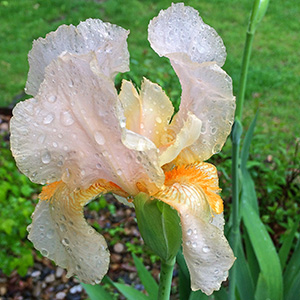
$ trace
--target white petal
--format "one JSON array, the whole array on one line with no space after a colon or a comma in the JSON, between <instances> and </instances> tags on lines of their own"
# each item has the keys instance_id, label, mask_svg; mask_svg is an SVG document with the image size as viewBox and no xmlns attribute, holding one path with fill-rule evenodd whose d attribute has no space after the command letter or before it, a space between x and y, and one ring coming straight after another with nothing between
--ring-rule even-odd
<instances>
[{"instance_id":1,"label":"white petal","mask_svg":"<svg viewBox=\"0 0 300 300\"><path fill-rule=\"evenodd\" d=\"M199 118L202 123L201 133L198 140L190 147L185 149L180 155L179 161L182 163L191 163L197 160L203 161L208 159L213 154L220 151L231 129L233 123L235 106L235 99L232 93L232 83L231 79L220 67L224 63L226 56L225 48L221 39L214 29L203 23L197 11L190 7L186 7L183 3L174 4L165 11L161 11L158 17L154 18L149 25L149 40L153 49L161 56L165 56L169 58L173 67L179 78L182 88L182 93L180 109L178 115L174 120L171 125L179 129L183 124L189 111Z\"/></svg>"},{"instance_id":2,"label":"white petal","mask_svg":"<svg viewBox=\"0 0 300 300\"><path fill-rule=\"evenodd\" d=\"M93 62L93 53L79 56L66 53L53 62L47 67L44 81L41 85L39 94L34 98L18 104L13 112L14 116L11 121L11 145L18 167L33 181L39 183L52 182L62 180L70 186L86 188L99 179L105 179L115 183L130 194L136 193L138 183L154 188L163 184L164 178L162 170L158 167L156 149L151 149L149 158L147 154L147 149L128 149L122 142L125 130L122 126L116 106L118 100L113 81L103 75ZM138 139L143 142L143 136Z\"/></svg>"},{"instance_id":3,"label":"white petal","mask_svg":"<svg viewBox=\"0 0 300 300\"><path fill-rule=\"evenodd\" d=\"M165 10L160 11L159 15L151 21L148 28L149 40L152 48L161 56L167 56L172 53L185 53L190 57L192 61L200 63L211 61L216 61L221 66L224 64L226 56L226 51L222 40L213 28L204 23L199 15L198 11L181 3L177 3Z\"/></svg>"},{"instance_id":4,"label":"white petal","mask_svg":"<svg viewBox=\"0 0 300 300\"><path fill-rule=\"evenodd\" d=\"M89 19L84 22L82 22L76 27L72 25L62 25L54 32L49 33L45 38L40 38L33 43L33 47L28 56L30 67L26 89L27 93L34 96L38 93L39 87L44 78L45 70L52 60L57 58L61 54L66 51L70 53L83 54L93 51L96 53L99 65L101 66L102 71L105 75L113 78L119 72L125 72L129 70L129 55L126 40L129 32L118 26L95 19Z\"/></svg>"},{"instance_id":5,"label":"white petal","mask_svg":"<svg viewBox=\"0 0 300 300\"><path fill-rule=\"evenodd\" d=\"M193 159L184 159L185 154L182 155L182 160L186 163L190 163L196 160L205 161L214 154L220 151L230 133L234 118L235 106L235 98L232 93L232 82L230 77L218 66L214 63L207 63L199 64L191 62L189 58L183 55L175 55L170 57L172 65L180 79L182 90L182 98L179 112L174 121L174 126L179 126L176 122L182 123L186 116L187 112L191 112L197 116L202 122L201 132L198 140L190 147L183 151L193 155Z\"/></svg>"},{"instance_id":6,"label":"white petal","mask_svg":"<svg viewBox=\"0 0 300 300\"><path fill-rule=\"evenodd\" d=\"M223 233L223 231L211 223L205 221L188 210L181 212L182 235L183 243L183 252L191 277L191 287L193 291L200 289L209 296L212 292L220 289L222 281L226 280L228 276L228 271L232 265L235 259L231 249Z\"/></svg>"},{"instance_id":7,"label":"white petal","mask_svg":"<svg viewBox=\"0 0 300 300\"><path fill-rule=\"evenodd\" d=\"M83 213L82 203L78 203L76 197L62 184L55 193L51 201L40 200L33 214L33 223L27 228L30 232L28 237L42 254L48 258L54 260L56 264L68 270L68 277L76 275L81 282L92 284L99 283L108 270L109 260L109 253L107 249L107 245L103 237L90 226L89 226L84 218Z\"/></svg>"}]
</instances>

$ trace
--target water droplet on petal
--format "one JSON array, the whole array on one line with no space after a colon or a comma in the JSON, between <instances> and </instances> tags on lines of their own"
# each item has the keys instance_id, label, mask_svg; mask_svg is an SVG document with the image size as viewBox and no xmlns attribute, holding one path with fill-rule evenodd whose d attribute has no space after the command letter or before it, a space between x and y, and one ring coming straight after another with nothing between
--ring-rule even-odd
<instances>
[{"instance_id":1,"label":"water droplet on petal","mask_svg":"<svg viewBox=\"0 0 300 300\"><path fill-rule=\"evenodd\" d=\"M69 83L69 87L73 87L74 85L74 81L71 79Z\"/></svg>"},{"instance_id":2,"label":"water droplet on petal","mask_svg":"<svg viewBox=\"0 0 300 300\"><path fill-rule=\"evenodd\" d=\"M46 151L42 154L41 159L44 164L47 164L51 162L51 156L49 152L47 151Z\"/></svg>"},{"instance_id":3,"label":"water droplet on petal","mask_svg":"<svg viewBox=\"0 0 300 300\"><path fill-rule=\"evenodd\" d=\"M193 242L192 245L193 248L196 248L197 247L197 243L195 242Z\"/></svg>"},{"instance_id":4,"label":"water droplet on petal","mask_svg":"<svg viewBox=\"0 0 300 300\"><path fill-rule=\"evenodd\" d=\"M97 163L96 166L97 169L101 169L101 164Z\"/></svg>"},{"instance_id":5,"label":"water droplet on petal","mask_svg":"<svg viewBox=\"0 0 300 300\"><path fill-rule=\"evenodd\" d=\"M155 121L160 124L161 122L162 124L162 121L160 117L156 117Z\"/></svg>"},{"instance_id":6,"label":"water droplet on petal","mask_svg":"<svg viewBox=\"0 0 300 300\"><path fill-rule=\"evenodd\" d=\"M46 136L43 134L41 134L38 138L38 142L42 144L44 143Z\"/></svg>"},{"instance_id":7,"label":"water droplet on petal","mask_svg":"<svg viewBox=\"0 0 300 300\"><path fill-rule=\"evenodd\" d=\"M58 147L58 144L56 142L53 142L53 147L56 147L54 148Z\"/></svg>"},{"instance_id":8,"label":"water droplet on petal","mask_svg":"<svg viewBox=\"0 0 300 300\"><path fill-rule=\"evenodd\" d=\"M54 230L53 229L49 229L46 235L47 237L47 238L51 239L54 235Z\"/></svg>"},{"instance_id":9,"label":"water droplet on petal","mask_svg":"<svg viewBox=\"0 0 300 300\"><path fill-rule=\"evenodd\" d=\"M54 95L52 95L48 97L48 101L51 103L54 103L57 99L58 98Z\"/></svg>"},{"instance_id":10,"label":"water droplet on petal","mask_svg":"<svg viewBox=\"0 0 300 300\"><path fill-rule=\"evenodd\" d=\"M61 223L59 226L60 230L63 232L67 231L66 230L66 226L65 225Z\"/></svg>"},{"instance_id":11,"label":"water droplet on petal","mask_svg":"<svg viewBox=\"0 0 300 300\"><path fill-rule=\"evenodd\" d=\"M62 112L60 116L61 117L61 121L63 125L68 126L72 125L74 122L73 116L72 115L70 111L64 111L66 112Z\"/></svg>"},{"instance_id":12,"label":"water droplet on petal","mask_svg":"<svg viewBox=\"0 0 300 300\"><path fill-rule=\"evenodd\" d=\"M44 225L40 225L39 228L41 231L44 231L45 228Z\"/></svg>"},{"instance_id":13,"label":"water droplet on petal","mask_svg":"<svg viewBox=\"0 0 300 300\"><path fill-rule=\"evenodd\" d=\"M210 252L210 247L208 246L204 246L202 249L203 252L206 253Z\"/></svg>"},{"instance_id":14,"label":"water droplet on petal","mask_svg":"<svg viewBox=\"0 0 300 300\"><path fill-rule=\"evenodd\" d=\"M54 115L53 113L50 113L44 117L43 122L45 124L49 124L53 121L55 116Z\"/></svg>"},{"instance_id":15,"label":"water droplet on petal","mask_svg":"<svg viewBox=\"0 0 300 300\"><path fill-rule=\"evenodd\" d=\"M101 132L97 131L96 131L94 135L94 137L96 141L99 145L104 145L105 143L105 139Z\"/></svg>"},{"instance_id":16,"label":"water droplet on petal","mask_svg":"<svg viewBox=\"0 0 300 300\"><path fill-rule=\"evenodd\" d=\"M62 239L62 243L63 245L68 246L69 244L69 240L67 238L63 238L65 239Z\"/></svg>"},{"instance_id":17,"label":"water droplet on petal","mask_svg":"<svg viewBox=\"0 0 300 300\"><path fill-rule=\"evenodd\" d=\"M188 229L187 234L188 235L192 235L192 229Z\"/></svg>"},{"instance_id":18,"label":"water droplet on petal","mask_svg":"<svg viewBox=\"0 0 300 300\"><path fill-rule=\"evenodd\" d=\"M47 249L43 248L41 250L41 254L46 257L49 255L49 251Z\"/></svg>"},{"instance_id":19,"label":"water droplet on petal","mask_svg":"<svg viewBox=\"0 0 300 300\"><path fill-rule=\"evenodd\" d=\"M59 138L63 138L63 136L61 133L59 134L58 135Z\"/></svg>"},{"instance_id":20,"label":"water droplet on petal","mask_svg":"<svg viewBox=\"0 0 300 300\"><path fill-rule=\"evenodd\" d=\"M117 171L117 175L120 176L121 176L123 172L121 171L123 170L119 169Z\"/></svg>"}]
</instances>

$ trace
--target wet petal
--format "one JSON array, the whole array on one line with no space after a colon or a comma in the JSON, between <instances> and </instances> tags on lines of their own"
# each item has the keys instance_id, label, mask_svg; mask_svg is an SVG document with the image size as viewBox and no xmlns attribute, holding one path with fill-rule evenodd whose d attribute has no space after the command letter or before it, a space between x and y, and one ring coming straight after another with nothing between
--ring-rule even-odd
<instances>
[{"instance_id":1,"label":"wet petal","mask_svg":"<svg viewBox=\"0 0 300 300\"><path fill-rule=\"evenodd\" d=\"M129 149L121 142L128 129L123 128L120 119L116 106L118 100L113 81L101 73L95 60L95 56L91 53L79 56L65 53L47 67L44 81L36 98L19 103L13 111L14 116L11 121L11 147L18 166L32 181L42 184L62 180L70 186L86 188L100 178L114 182L129 193L134 194L139 191L136 184L140 183L154 190L163 184L164 176L157 163L157 149L144 150L138 149ZM140 136L139 140L143 143L144 137Z\"/></svg>"},{"instance_id":2,"label":"wet petal","mask_svg":"<svg viewBox=\"0 0 300 300\"><path fill-rule=\"evenodd\" d=\"M165 143L162 143L163 146L160 147L159 161L159 165L162 166L174 160L182 150L191 145L195 143L198 139L200 134L201 126L201 122L194 114L188 113L187 121L184 124L180 130L177 134L171 134L169 129L169 133L164 135L167 135ZM161 139L165 138L163 135ZM175 135L175 138L172 137ZM170 139L170 142L167 141Z\"/></svg>"},{"instance_id":3,"label":"wet petal","mask_svg":"<svg viewBox=\"0 0 300 300\"><path fill-rule=\"evenodd\" d=\"M200 289L208 295L220 288L222 281L226 280L229 270L235 259L231 249L224 235L223 228L224 221L222 213L223 209L223 204L219 195L218 180L216 169L212 165L205 163L199 163L190 165L178 167L166 173L165 189L152 196L175 208L179 213L181 218L183 247L183 252L191 277L191 284L192 290L196 290Z\"/></svg>"},{"instance_id":4,"label":"wet petal","mask_svg":"<svg viewBox=\"0 0 300 300\"><path fill-rule=\"evenodd\" d=\"M40 200L36 208L32 218L33 222L28 228L29 234L28 238L32 241L35 247L45 256L50 259L54 260L56 264L68 270L67 277L76 275L81 282L92 284L99 283L107 271L109 262L109 253L107 249L107 245L103 237L92 228L86 221L83 214L83 207L87 202L101 193L113 190L120 192L119 188L109 182L99 181L88 189L71 192L63 182L54 183L42 190L41 198L47 200Z\"/></svg>"},{"instance_id":5,"label":"wet petal","mask_svg":"<svg viewBox=\"0 0 300 300\"><path fill-rule=\"evenodd\" d=\"M124 108L124 114L126 118L126 126L127 128L148 138L158 147L162 144L162 136L166 134L168 126L174 111L173 105L160 86L144 78L141 85L141 92L138 94L131 82L123 81L121 91L119 96Z\"/></svg>"},{"instance_id":6,"label":"wet petal","mask_svg":"<svg viewBox=\"0 0 300 300\"><path fill-rule=\"evenodd\" d=\"M28 56L30 67L26 89L27 93L34 96L38 93L39 87L44 78L45 70L52 60L57 58L61 54L66 51L70 53L83 54L87 53L91 51L95 51L99 65L105 75L113 78L119 72L125 72L129 70L129 55L126 40L129 32L119 26L103 22L97 19L88 19L82 22L76 27L72 25L62 25L54 32L47 34L46 38L40 38L33 43L33 47Z\"/></svg>"},{"instance_id":7,"label":"wet petal","mask_svg":"<svg viewBox=\"0 0 300 300\"><path fill-rule=\"evenodd\" d=\"M158 16L151 21L148 28L149 40L152 48L161 56L167 56L172 53L185 53L190 57L192 61L199 63L213 61L217 62L220 67L224 64L226 57L226 51L222 40L214 29L203 22L197 10L191 7L186 6L182 3L177 3L165 10L161 10Z\"/></svg>"},{"instance_id":8,"label":"wet petal","mask_svg":"<svg viewBox=\"0 0 300 300\"><path fill-rule=\"evenodd\" d=\"M224 63L226 56L225 48L221 39L214 29L203 23L197 11L190 7L186 7L181 3L177 4L173 4L169 9L160 12L159 16L153 19L149 25L149 40L153 49L161 56L165 56L169 58L173 67L179 78L182 88L182 93L180 109L178 114L171 124L176 128L180 128L183 124L189 111L196 115L202 122L201 134L195 144L184 150L180 157L182 163L191 163L197 160L201 161L206 160L212 155L220 150L230 132L234 117L235 103L235 99L232 94L232 83L231 79L220 67Z\"/></svg>"}]
</instances>

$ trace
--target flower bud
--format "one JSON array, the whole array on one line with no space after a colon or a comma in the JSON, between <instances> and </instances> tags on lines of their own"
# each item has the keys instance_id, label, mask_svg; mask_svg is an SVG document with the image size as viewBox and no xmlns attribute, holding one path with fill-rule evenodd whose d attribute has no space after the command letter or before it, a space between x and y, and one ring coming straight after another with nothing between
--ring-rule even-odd
<instances>
[{"instance_id":1,"label":"flower bud","mask_svg":"<svg viewBox=\"0 0 300 300\"><path fill-rule=\"evenodd\" d=\"M150 196L144 193L140 193L134 198L134 202L139 230L144 241L147 246L166 263L170 263L176 255L182 242L182 236L180 220L177 211L172 208L163 202L156 199L150 198Z\"/></svg>"}]
</instances>

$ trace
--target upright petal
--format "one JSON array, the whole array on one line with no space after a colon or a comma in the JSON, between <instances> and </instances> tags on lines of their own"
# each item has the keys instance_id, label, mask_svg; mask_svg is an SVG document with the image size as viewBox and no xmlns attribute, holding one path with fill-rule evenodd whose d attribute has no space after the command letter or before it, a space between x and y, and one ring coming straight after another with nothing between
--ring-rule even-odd
<instances>
[{"instance_id":1,"label":"upright petal","mask_svg":"<svg viewBox=\"0 0 300 300\"><path fill-rule=\"evenodd\" d=\"M18 166L32 181L42 184L62 180L70 186L86 188L99 179L103 179L114 182L129 193L135 194L138 190L137 184L141 184L155 190L164 183L164 175L157 162L157 151L156 147L145 149L137 146L130 149L124 145L123 138L128 130L123 128L116 108L118 97L112 80L101 73L94 54L90 53L85 55L78 55L65 53L51 63L46 69L45 79L36 98L27 100L18 104L13 112L14 116L11 121L11 147ZM151 142L139 135L140 144Z\"/></svg>"},{"instance_id":2,"label":"upright petal","mask_svg":"<svg viewBox=\"0 0 300 300\"><path fill-rule=\"evenodd\" d=\"M196 10L190 7L186 7L183 3L173 4L173 5L165 11L161 11L159 15L150 22L148 31L149 33L149 40L152 47L159 55L168 57L173 67L179 78L182 88L182 92L181 103L179 112L174 118L172 123L173 129L176 133L181 128L186 121L188 110L196 115L202 122L201 132L197 141L192 145L184 150L179 157L177 163L191 163L197 160L203 161L208 159L212 155L220 150L230 132L234 117L235 99L232 94L232 85L231 78L220 68L224 63L226 56L225 48L223 42L214 29L204 23Z\"/></svg>"},{"instance_id":3,"label":"upright petal","mask_svg":"<svg viewBox=\"0 0 300 300\"><path fill-rule=\"evenodd\" d=\"M82 22L76 27L72 25L62 25L54 32L47 34L46 38L40 38L33 43L33 47L28 56L30 66L26 88L26 92L31 95L36 96L45 75L45 70L52 60L55 59L65 51L75 54L85 54L91 51L95 51L101 71L107 76L112 78L119 72L125 72L129 70L129 55L126 40L129 32L119 26L103 22L97 19L88 19Z\"/></svg>"},{"instance_id":4,"label":"upright petal","mask_svg":"<svg viewBox=\"0 0 300 300\"><path fill-rule=\"evenodd\" d=\"M55 261L56 264L68 270L67 277L76 275L81 282L92 284L99 283L107 271L109 262L109 253L107 249L107 245L103 237L88 225L83 215L83 206L89 201L101 193L109 191L115 191L122 194L122 192L116 185L103 181L99 181L86 190L70 191L64 183L60 182L54 183L44 189L41 195L41 199L36 208L32 217L33 221L28 228L29 234L29 238L37 249L45 256Z\"/></svg>"},{"instance_id":5,"label":"upright petal","mask_svg":"<svg viewBox=\"0 0 300 300\"><path fill-rule=\"evenodd\" d=\"M138 94L131 82L123 81L121 90L119 97L124 107L124 112L126 119L126 127L131 130L144 136L151 140L158 148L162 145L163 137L167 132L168 126L174 111L173 105L165 93L159 85L152 82L145 78L143 79L141 86L141 92Z\"/></svg>"},{"instance_id":6,"label":"upright petal","mask_svg":"<svg viewBox=\"0 0 300 300\"><path fill-rule=\"evenodd\" d=\"M190 165L178 167L166 173L165 189L152 196L175 208L180 214L182 228L183 252L191 277L191 284L192 290L196 290L200 289L208 295L220 288L222 281L226 280L229 270L233 263L235 258L223 232L223 228L224 220L222 214L223 208L223 204L218 192L218 179L216 169L212 165L205 163L199 163Z\"/></svg>"}]
</instances>

